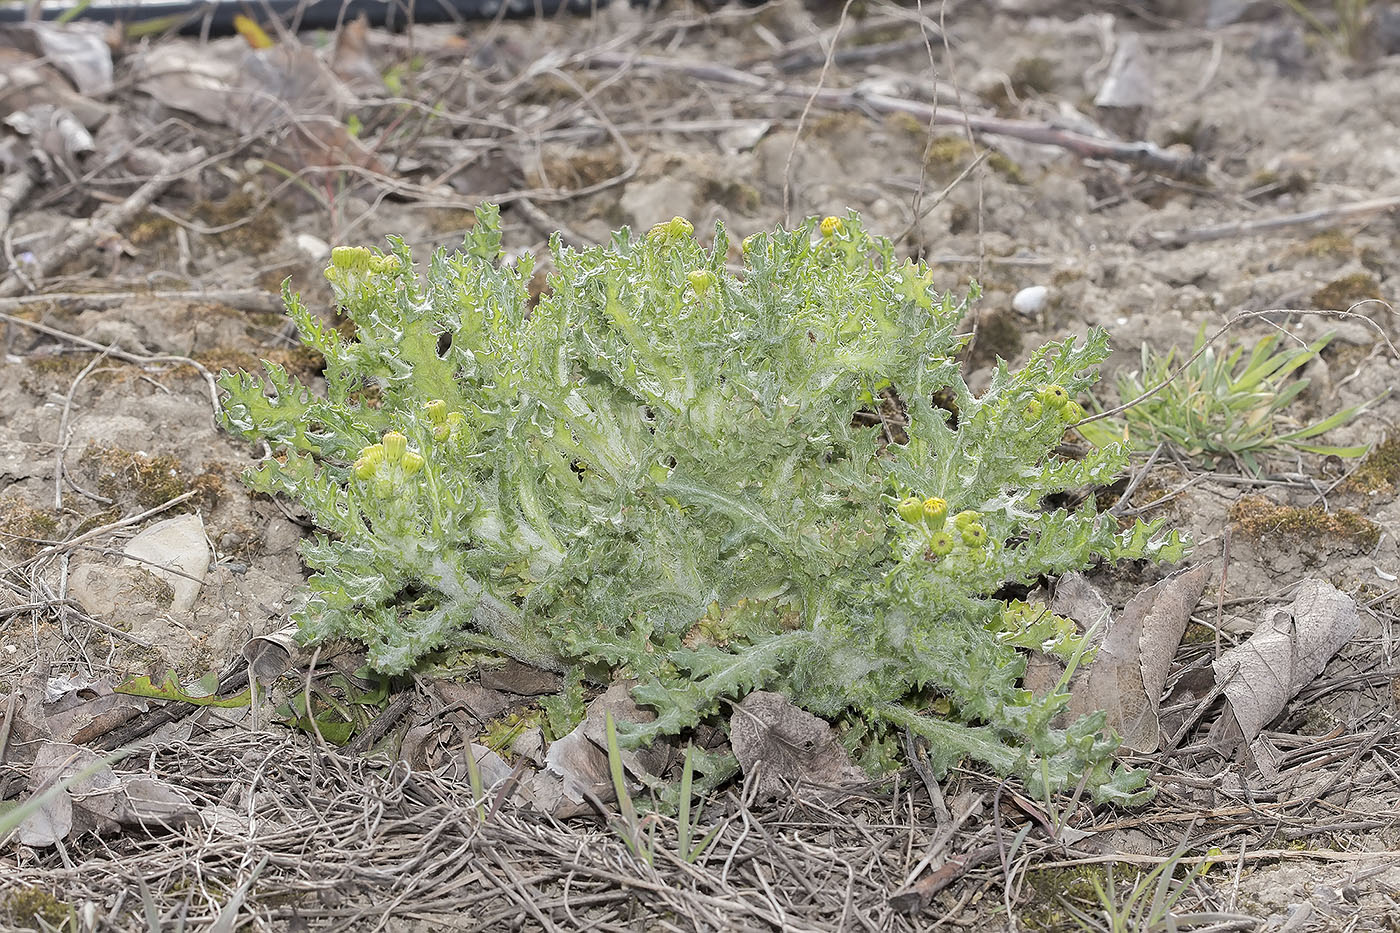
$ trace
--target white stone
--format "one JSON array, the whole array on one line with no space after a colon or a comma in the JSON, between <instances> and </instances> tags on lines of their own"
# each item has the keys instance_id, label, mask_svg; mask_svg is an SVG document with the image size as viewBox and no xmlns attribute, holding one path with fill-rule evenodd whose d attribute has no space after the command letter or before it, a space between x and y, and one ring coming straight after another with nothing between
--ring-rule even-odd
<instances>
[{"instance_id":1,"label":"white stone","mask_svg":"<svg viewBox=\"0 0 1400 933\"><path fill-rule=\"evenodd\" d=\"M201 517L197 514L188 514L159 522L135 536L124 550L127 564L144 566L147 570L169 583L174 593L171 609L187 613L194 605L208 570L211 556Z\"/></svg>"},{"instance_id":2,"label":"white stone","mask_svg":"<svg viewBox=\"0 0 1400 933\"><path fill-rule=\"evenodd\" d=\"M311 234L301 233L296 236L295 241L298 247L314 261L320 261L329 256L331 250L329 245L323 240Z\"/></svg>"},{"instance_id":3,"label":"white stone","mask_svg":"<svg viewBox=\"0 0 1400 933\"><path fill-rule=\"evenodd\" d=\"M1021 289L1014 297L1012 301L1012 306L1015 311L1026 316L1037 316L1043 312L1048 303L1049 291L1047 286L1038 285Z\"/></svg>"}]
</instances>

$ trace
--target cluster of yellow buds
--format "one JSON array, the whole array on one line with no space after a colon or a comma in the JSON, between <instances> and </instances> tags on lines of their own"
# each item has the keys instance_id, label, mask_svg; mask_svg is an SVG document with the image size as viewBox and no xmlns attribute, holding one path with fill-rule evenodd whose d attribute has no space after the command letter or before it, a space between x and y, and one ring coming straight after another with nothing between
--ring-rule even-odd
<instances>
[{"instance_id":1,"label":"cluster of yellow buds","mask_svg":"<svg viewBox=\"0 0 1400 933\"><path fill-rule=\"evenodd\" d=\"M926 556L931 560L949 555L959 541L973 552L974 556L980 559L989 543L989 535L982 522L980 513L972 510L964 510L948 519L949 507L947 501L938 497L921 498L916 496L911 496L900 501L896 507L896 513L906 522L928 528L930 535Z\"/></svg>"},{"instance_id":2,"label":"cluster of yellow buds","mask_svg":"<svg viewBox=\"0 0 1400 933\"><path fill-rule=\"evenodd\" d=\"M1028 401L1021 412L1026 420L1032 422L1040 421L1045 414L1052 413L1064 424L1073 424L1083 419L1085 413L1083 407L1071 398L1065 388L1056 384L1049 384L1039 387L1036 397Z\"/></svg>"},{"instance_id":3,"label":"cluster of yellow buds","mask_svg":"<svg viewBox=\"0 0 1400 933\"><path fill-rule=\"evenodd\" d=\"M844 227L843 221L839 217L833 216L827 216L820 221L819 228L820 232L823 238L829 239L842 231Z\"/></svg>"},{"instance_id":4,"label":"cluster of yellow buds","mask_svg":"<svg viewBox=\"0 0 1400 933\"><path fill-rule=\"evenodd\" d=\"M400 432L392 431L385 434L380 443L367 446L361 449L353 465L354 476L363 481L374 481L376 492L386 493L391 486L389 476L381 475L382 468L396 469L399 476L405 478L415 476L424 467L424 458L419 452L408 448L408 438Z\"/></svg>"},{"instance_id":5,"label":"cluster of yellow buds","mask_svg":"<svg viewBox=\"0 0 1400 933\"><path fill-rule=\"evenodd\" d=\"M937 497L920 498L915 495L902 500L895 509L903 520L912 524L923 524L935 531L943 526L948 512L948 504L944 499Z\"/></svg>"},{"instance_id":6,"label":"cluster of yellow buds","mask_svg":"<svg viewBox=\"0 0 1400 933\"><path fill-rule=\"evenodd\" d=\"M668 245L692 235L694 231L693 225L683 217L677 216L668 221L656 224L647 232L647 239L660 246Z\"/></svg>"},{"instance_id":7,"label":"cluster of yellow buds","mask_svg":"<svg viewBox=\"0 0 1400 933\"><path fill-rule=\"evenodd\" d=\"M446 402L440 399L436 399L426 403L425 410L433 426L432 430L434 440L441 441L459 432L466 422L465 415L459 411L449 411Z\"/></svg>"},{"instance_id":8,"label":"cluster of yellow buds","mask_svg":"<svg viewBox=\"0 0 1400 933\"><path fill-rule=\"evenodd\" d=\"M349 287L356 284L366 276L373 274L387 274L400 270L400 260L394 255L377 255L367 247L359 246L340 246L332 249L330 263L325 271L326 278L334 284Z\"/></svg>"}]
</instances>

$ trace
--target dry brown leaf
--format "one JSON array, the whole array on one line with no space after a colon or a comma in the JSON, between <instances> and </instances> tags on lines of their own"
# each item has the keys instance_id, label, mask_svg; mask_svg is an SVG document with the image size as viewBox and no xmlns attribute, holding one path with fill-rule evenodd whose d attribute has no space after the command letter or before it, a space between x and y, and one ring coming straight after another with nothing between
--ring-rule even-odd
<instances>
[{"instance_id":1,"label":"dry brown leaf","mask_svg":"<svg viewBox=\"0 0 1400 933\"><path fill-rule=\"evenodd\" d=\"M1178 572L1141 591L1125 606L1118 618L1110 623L1092 663L1078 673L1070 687L1069 715L1076 717L1104 709L1108 714L1107 725L1122 736L1124 748L1141 753L1154 752L1160 745L1160 703L1170 665L1209 576L1209 565L1203 564Z\"/></svg>"},{"instance_id":2,"label":"dry brown leaf","mask_svg":"<svg viewBox=\"0 0 1400 933\"><path fill-rule=\"evenodd\" d=\"M1224 756L1233 756L1241 746L1254 742L1266 724L1282 713L1285 705L1322 672L1328 662L1355 634L1359 625L1359 613L1354 599L1322 579L1310 578L1301 583L1292 605L1272 612L1248 640L1222 654L1213 665L1217 683L1221 685L1227 701L1226 713L1217 722L1211 732L1210 743Z\"/></svg>"},{"instance_id":3,"label":"dry brown leaf","mask_svg":"<svg viewBox=\"0 0 1400 933\"><path fill-rule=\"evenodd\" d=\"M760 799L785 796L798 784L837 787L867 780L865 773L852 763L827 722L801 709L781 694L755 690L734 707L730 720L730 734L733 750L745 775L751 777L756 769L757 793Z\"/></svg>"},{"instance_id":4,"label":"dry brown leaf","mask_svg":"<svg viewBox=\"0 0 1400 933\"><path fill-rule=\"evenodd\" d=\"M50 846L67 837L90 831L107 832L124 825L175 827L199 817L199 811L183 793L172 785L145 775L119 775L109 767L97 767L94 772L68 784L64 791L46 801L20 825L19 834L22 843L36 847ZM89 749L65 743L50 742L39 749L30 772L29 785L32 793L39 794L58 783L69 780L100 763L102 757Z\"/></svg>"}]
</instances>

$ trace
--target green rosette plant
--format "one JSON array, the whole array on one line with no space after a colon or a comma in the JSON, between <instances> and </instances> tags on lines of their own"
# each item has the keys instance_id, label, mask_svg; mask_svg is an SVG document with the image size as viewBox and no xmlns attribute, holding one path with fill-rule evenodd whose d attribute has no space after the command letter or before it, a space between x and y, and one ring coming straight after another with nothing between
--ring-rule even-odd
<instances>
[{"instance_id":1,"label":"green rosette plant","mask_svg":"<svg viewBox=\"0 0 1400 933\"><path fill-rule=\"evenodd\" d=\"M657 719L628 727L631 744L685 731L754 688L782 691L807 710L837 721L870 763L884 759L905 731L928 739L935 769L971 757L1047 791L1085 781L1099 800L1140 798L1146 778L1115 767L1101 715L1057 727L1067 696L1059 689L1038 697L1020 687L1027 648L1081 659L1084 641L1069 621L995 594L1102 559L1181 559L1184 544L1154 522L1125 529L1087 503L1074 510L1042 507L1046 495L1111 482L1127 459L1116 445L1065 460L1054 451L1108 345L1103 332L1041 348L1016 372L1002 364L981 396L968 390L955 359L968 300L934 292L926 265L898 260L889 241L868 235L856 214L746 238L742 272L726 269L730 245L722 226L707 249L679 217L638 237L623 229L605 249L550 245L557 268L544 295L531 299L532 257L504 263L497 209L486 206L458 253L437 252L421 271L399 239L385 255L358 247L335 249L327 275L356 336L341 337L289 293L286 304L305 344L326 358L324 395L269 364L265 375L223 374L225 427L272 450L247 477L254 490L295 497L322 529L301 548L313 575L297 618L308 641L342 636L362 641L378 671L403 672L435 651L483 649L602 682L625 676ZM901 436L866 418L892 392L908 411Z\"/></svg>"}]
</instances>

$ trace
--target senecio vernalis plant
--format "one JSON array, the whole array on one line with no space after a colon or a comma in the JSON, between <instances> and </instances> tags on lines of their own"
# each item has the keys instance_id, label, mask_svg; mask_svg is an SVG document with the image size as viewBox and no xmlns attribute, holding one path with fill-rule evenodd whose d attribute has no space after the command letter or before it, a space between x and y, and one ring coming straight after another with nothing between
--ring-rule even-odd
<instances>
[{"instance_id":1,"label":"senecio vernalis plant","mask_svg":"<svg viewBox=\"0 0 1400 933\"><path fill-rule=\"evenodd\" d=\"M256 490L296 497L323 530L301 547L313 575L297 619L307 640L346 636L364 643L374 669L401 673L434 652L483 649L592 680L635 679L634 697L657 717L628 729L631 743L683 732L755 688L781 691L805 709L838 722L852 747L877 764L906 732L927 739L936 770L970 756L1044 791L1085 782L1099 799L1137 799L1146 778L1114 767L1101 714L1060 728L1064 689L1037 696L1019 686L1028 649L1080 660L1084 642L1067 619L997 593L1106 558L1180 559L1184 544L1154 522L1125 529L1089 502L1072 511L1044 506L1046 495L1111 481L1127 459L1116 445L1070 460L1053 453L1108 347L1103 332L1043 347L1017 372L1001 364L983 395L971 394L955 359L967 302L933 291L928 266L896 259L891 242L868 235L855 214L746 238L740 274L725 268L730 246L722 226L706 250L683 218L582 251L551 242L556 271L537 301L529 293L533 258L503 262L497 209L484 206L459 253L438 252L420 273L399 239L388 253L338 247L326 273L356 335L343 338L288 294L288 308L305 344L325 357L324 398L270 363L264 376L223 374L225 427L273 451L247 478ZM875 418L887 396L903 401L902 436Z\"/></svg>"}]
</instances>

